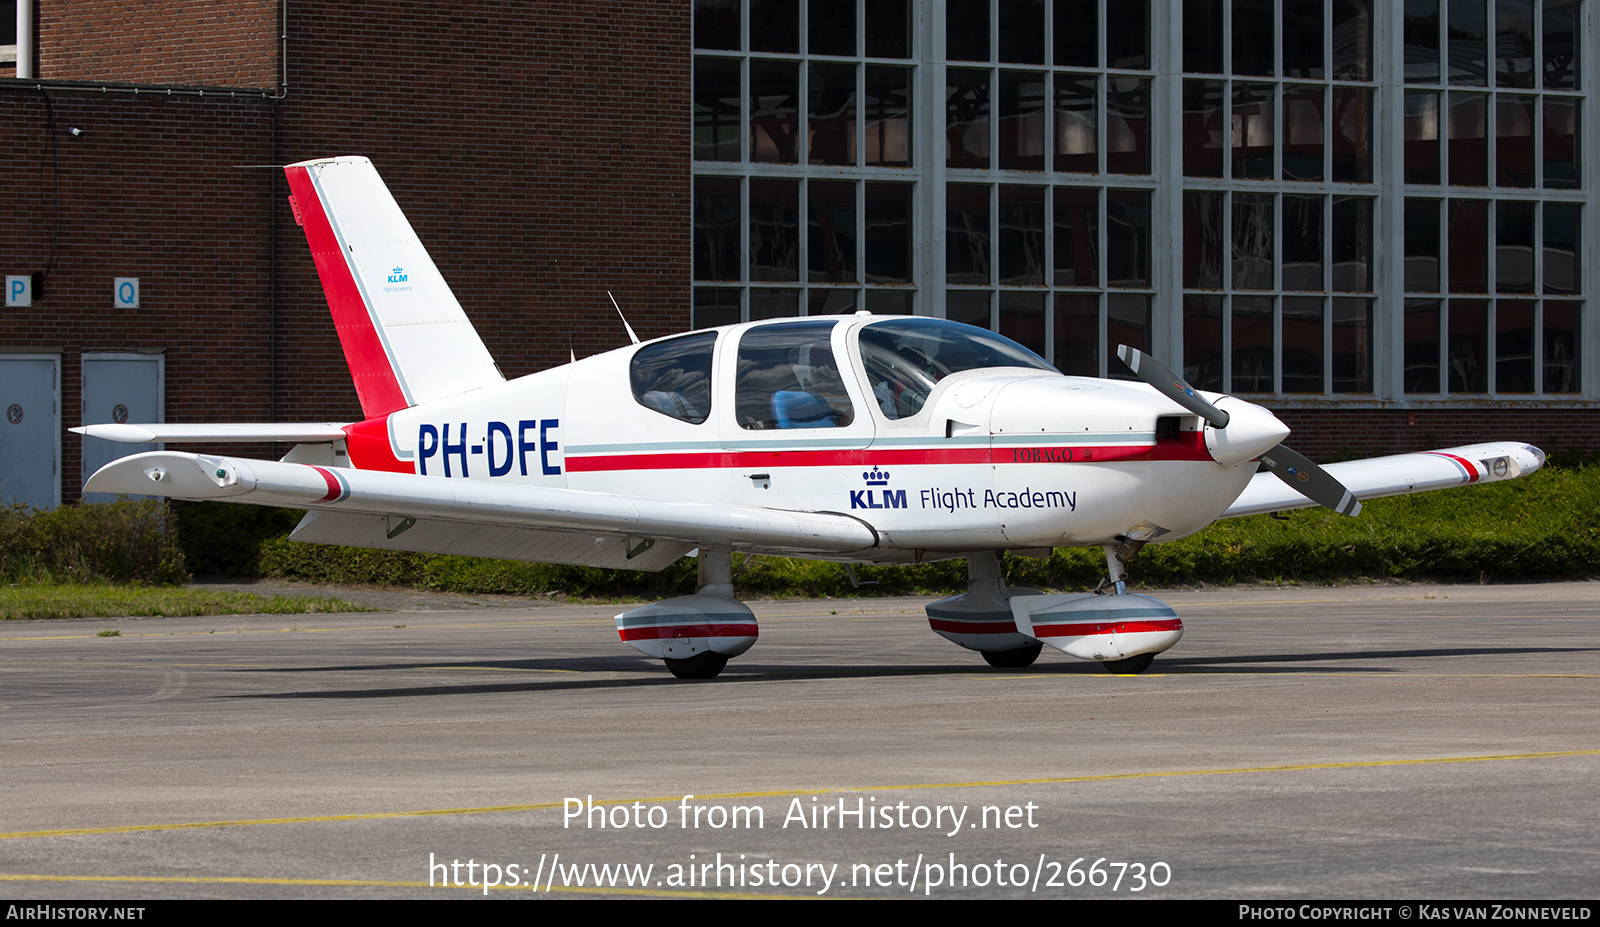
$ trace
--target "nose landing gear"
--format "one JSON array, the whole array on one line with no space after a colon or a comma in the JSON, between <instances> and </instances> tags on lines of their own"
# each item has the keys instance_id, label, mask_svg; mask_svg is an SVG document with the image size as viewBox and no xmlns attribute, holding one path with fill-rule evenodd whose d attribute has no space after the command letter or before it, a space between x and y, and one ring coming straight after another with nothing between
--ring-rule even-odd
<instances>
[{"instance_id":1,"label":"nose landing gear","mask_svg":"<svg viewBox=\"0 0 1600 927\"><path fill-rule=\"evenodd\" d=\"M1143 673L1151 666L1155 655L1173 646L1182 637L1182 622L1169 606L1150 596L1126 593L1126 562L1146 543L1142 539L1122 538L1105 548L1109 576L1091 594L1047 595L1031 589L1008 587L1001 583L998 558L992 551L968 556L968 593L928 604L929 625L942 636L963 647L980 652L989 666L1014 670L1032 665L1046 644L1073 656L1098 662L1110 673L1122 675Z\"/></svg>"}]
</instances>

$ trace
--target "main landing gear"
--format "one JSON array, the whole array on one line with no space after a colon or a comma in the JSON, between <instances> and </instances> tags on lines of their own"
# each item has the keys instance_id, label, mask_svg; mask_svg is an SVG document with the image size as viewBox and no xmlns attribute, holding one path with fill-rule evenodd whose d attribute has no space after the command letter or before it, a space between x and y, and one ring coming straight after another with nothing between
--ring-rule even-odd
<instances>
[{"instance_id":1,"label":"main landing gear","mask_svg":"<svg viewBox=\"0 0 1600 927\"><path fill-rule=\"evenodd\" d=\"M1126 563L1143 545L1144 541L1122 540L1105 548L1109 575L1092 594L1046 595L1032 589L1008 587L1001 580L997 554L983 551L968 556L968 592L932 603L926 608L932 630L966 649L978 651L989 665L1006 670L1032 666L1046 644L1075 657L1097 661L1111 674L1138 674L1151 667L1155 654L1168 649L1182 637L1182 623L1170 608L1153 597L1126 593Z\"/></svg>"},{"instance_id":2,"label":"main landing gear","mask_svg":"<svg viewBox=\"0 0 1600 927\"><path fill-rule=\"evenodd\" d=\"M730 551L701 550L698 560L699 583L695 595L677 597L617 615L616 625L622 641L650 656L662 659L678 679L699 680L715 678L726 666L728 659L749 650L759 635L756 619L750 609L733 596Z\"/></svg>"},{"instance_id":3,"label":"main landing gear","mask_svg":"<svg viewBox=\"0 0 1600 927\"><path fill-rule=\"evenodd\" d=\"M1042 596L1038 590L1004 586L997 554L991 551L973 553L967 558L968 591L964 594L939 600L925 607L931 629L957 645L980 653L988 664L998 668L1019 669L1031 666L1043 650L1040 640L1018 632L1012 609L1012 598Z\"/></svg>"}]
</instances>

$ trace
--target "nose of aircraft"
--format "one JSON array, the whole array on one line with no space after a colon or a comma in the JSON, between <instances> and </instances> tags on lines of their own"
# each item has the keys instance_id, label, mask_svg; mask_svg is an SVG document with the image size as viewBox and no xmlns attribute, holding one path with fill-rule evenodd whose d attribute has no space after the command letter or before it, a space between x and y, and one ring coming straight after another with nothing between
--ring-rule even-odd
<instances>
[{"instance_id":1,"label":"nose of aircraft","mask_svg":"<svg viewBox=\"0 0 1600 927\"><path fill-rule=\"evenodd\" d=\"M1268 410L1260 406L1232 396L1221 396L1214 400L1214 405L1228 414L1227 426L1219 428L1209 424L1204 427L1208 451L1216 462L1224 466L1233 466L1258 457L1274 448L1290 433L1290 429Z\"/></svg>"},{"instance_id":2,"label":"nose of aircraft","mask_svg":"<svg viewBox=\"0 0 1600 927\"><path fill-rule=\"evenodd\" d=\"M1160 417L1189 413L1146 384L1124 381L1067 377L1031 376L1003 384L991 413L995 434L1082 433L1086 431L1113 434L1129 430L1153 432ZM1205 397L1227 413L1227 424L1219 428L1207 423L1203 429L1209 454L1221 466L1233 466L1254 459L1276 447L1291 430L1267 409L1236 397L1207 393ZM993 381L973 381L953 398L957 404L972 404L978 395L993 390Z\"/></svg>"}]
</instances>

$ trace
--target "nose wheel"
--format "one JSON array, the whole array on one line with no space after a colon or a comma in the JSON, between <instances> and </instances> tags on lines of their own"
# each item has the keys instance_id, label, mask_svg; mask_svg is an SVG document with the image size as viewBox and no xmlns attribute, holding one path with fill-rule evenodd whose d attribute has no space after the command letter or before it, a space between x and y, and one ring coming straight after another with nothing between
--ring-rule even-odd
<instances>
[{"instance_id":1,"label":"nose wheel","mask_svg":"<svg viewBox=\"0 0 1600 927\"><path fill-rule=\"evenodd\" d=\"M1108 579L1102 581L1095 591L1099 594L1126 595L1127 563L1145 545L1147 541L1119 536L1117 545L1106 545L1104 549L1108 570ZM1155 653L1145 653L1118 660L1100 661L1107 672L1120 675L1133 675L1142 673L1150 667L1155 657Z\"/></svg>"},{"instance_id":2,"label":"nose wheel","mask_svg":"<svg viewBox=\"0 0 1600 927\"><path fill-rule=\"evenodd\" d=\"M698 653L691 657L678 659L668 658L663 661L676 678L688 680L702 680L716 678L726 665L730 656L710 650Z\"/></svg>"},{"instance_id":3,"label":"nose wheel","mask_svg":"<svg viewBox=\"0 0 1600 927\"><path fill-rule=\"evenodd\" d=\"M1142 673L1152 665L1155 655L1151 653L1146 653L1120 660L1102 661L1102 665L1109 673L1123 675L1132 675Z\"/></svg>"},{"instance_id":4,"label":"nose wheel","mask_svg":"<svg viewBox=\"0 0 1600 927\"><path fill-rule=\"evenodd\" d=\"M1009 669L1014 668L1025 668L1031 666L1042 652L1043 643L1037 643L1017 649L1002 651L980 651L986 662L992 667Z\"/></svg>"}]
</instances>

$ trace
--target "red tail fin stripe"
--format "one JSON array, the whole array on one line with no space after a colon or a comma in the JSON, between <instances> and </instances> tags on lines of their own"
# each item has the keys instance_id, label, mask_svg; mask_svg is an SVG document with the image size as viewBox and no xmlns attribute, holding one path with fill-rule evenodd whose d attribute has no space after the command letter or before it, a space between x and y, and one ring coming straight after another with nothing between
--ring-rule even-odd
<instances>
[{"instance_id":1,"label":"red tail fin stripe","mask_svg":"<svg viewBox=\"0 0 1600 927\"><path fill-rule=\"evenodd\" d=\"M291 165L285 171L335 324L365 416L369 418L380 417L409 406L368 308L307 168Z\"/></svg>"}]
</instances>

